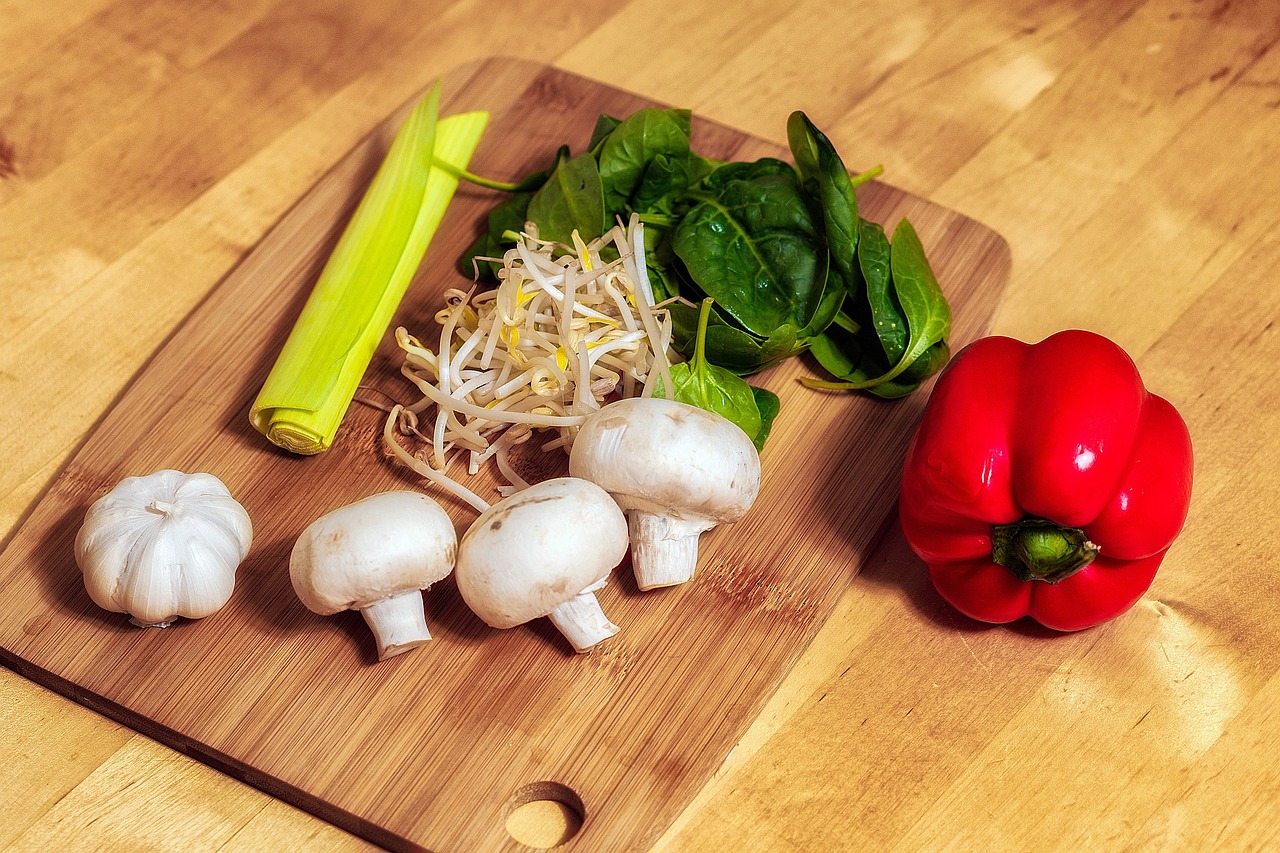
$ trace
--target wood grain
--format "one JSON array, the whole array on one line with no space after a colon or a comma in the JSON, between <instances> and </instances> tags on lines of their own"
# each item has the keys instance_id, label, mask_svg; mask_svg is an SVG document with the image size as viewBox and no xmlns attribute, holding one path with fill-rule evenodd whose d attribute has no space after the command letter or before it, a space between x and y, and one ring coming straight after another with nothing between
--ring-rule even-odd
<instances>
[{"instance_id":1,"label":"wood grain","mask_svg":"<svg viewBox=\"0 0 1280 853\"><path fill-rule=\"evenodd\" d=\"M704 536L697 584L641 595L624 568L600 599L625 632L589 655L575 656L544 624L502 633L488 629L467 610L449 581L431 590L427 605L436 640L423 652L375 665L371 642L357 614L324 621L303 609L289 587L286 555L310 519L357 498L415 482L380 451L381 414L359 405L350 412L330 453L305 459L278 452L248 427L246 411L354 204L404 115L396 113L317 184L173 335L88 438L4 552L0 573L7 614L0 658L22 673L227 772L382 844L442 850L493 849L513 844L502 819L522 798L577 798L587 820L572 843L586 849L636 849L650 845L708 779L854 578L892 515L900 460L924 397L889 403L804 389L798 361L759 376L784 402L765 461L763 490L748 522ZM165 467L213 472L225 481L254 519L255 545L229 606L214 618L143 632L90 604L69 545L88 504L123 477ZM487 108L494 118L473 167L484 174L518 175L548 159L562 140L586 141L597 114L625 115L648 102L577 76L527 63L488 61L447 74L445 112ZM967 218L878 182L861 194L863 214L891 228L904 216L916 226L954 306L956 346L983 333L1008 274L1008 247L993 231ZM469 186L461 191L394 323L426 332L447 288L464 282L453 266L495 197ZM709 157L748 159L785 152L724 126L698 122L693 144ZM407 399L389 334L363 383L376 395ZM466 506L442 496L461 530L474 515ZM565 467L559 456L530 462L543 477Z\"/></svg>"},{"instance_id":2,"label":"wood grain","mask_svg":"<svg viewBox=\"0 0 1280 853\"><path fill-rule=\"evenodd\" d=\"M856 169L883 163L889 183L984 222L1009 240L1014 266L992 330L1029 340L1071 324L1106 332L1128 347L1151 387L1174 402L1192 427L1198 471L1190 519L1146 598L1125 617L1079 636L1052 637L1015 627L983 630L945 610L900 538L891 530L724 762L654 846L655 850L1109 849L1274 849L1280 818L1277 619L1278 381L1276 184L1280 12L1273 0L926 0L822 2L700 4L670 0L404 0L366 3L121 0L0 0L0 392L1 396L0 532L16 530L97 422L178 326L310 188L374 126L440 74L490 54L544 62L699 114L781 145L787 113L804 108ZM364 849L360 839L0 667L0 845L8 849L217 850ZM153 804L158 773L168 796Z\"/></svg>"}]
</instances>

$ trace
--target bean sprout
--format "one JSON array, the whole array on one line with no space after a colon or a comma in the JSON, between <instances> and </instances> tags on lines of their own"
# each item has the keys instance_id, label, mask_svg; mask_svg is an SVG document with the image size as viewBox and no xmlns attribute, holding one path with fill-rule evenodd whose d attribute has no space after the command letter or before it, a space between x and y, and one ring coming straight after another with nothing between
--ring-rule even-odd
<instances>
[{"instance_id":1,"label":"bean sprout","mask_svg":"<svg viewBox=\"0 0 1280 853\"><path fill-rule=\"evenodd\" d=\"M445 307L434 316L442 330L434 352L401 326L394 335L404 355L400 372L423 394L415 404L392 406L382 432L392 456L424 477L482 511L489 504L445 473L449 459L461 456L470 475L491 459L506 483L497 489L504 496L528 485L510 463L509 450L528 441L536 429L557 432L541 449L569 451L582 420L614 397L651 395L658 380L670 389L672 322L665 304L655 306L644 260L643 226L634 215L625 227L620 223L601 237L585 244L574 231L572 246L539 239L535 223L527 223L515 246L504 254L497 288L479 292L445 291ZM399 437L426 443L421 449L410 453Z\"/></svg>"}]
</instances>

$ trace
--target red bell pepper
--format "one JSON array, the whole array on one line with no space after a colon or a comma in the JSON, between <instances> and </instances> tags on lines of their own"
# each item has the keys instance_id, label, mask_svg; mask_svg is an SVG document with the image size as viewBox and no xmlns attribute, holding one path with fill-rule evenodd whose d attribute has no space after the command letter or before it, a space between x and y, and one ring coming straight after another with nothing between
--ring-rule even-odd
<instances>
[{"instance_id":1,"label":"red bell pepper","mask_svg":"<svg viewBox=\"0 0 1280 853\"><path fill-rule=\"evenodd\" d=\"M908 542L927 565L937 592L960 611L983 622L1005 623L1027 616L1056 631L1080 630L1106 621L1129 609L1149 587L1166 552L1184 524L1192 491L1192 447L1186 424L1171 403L1147 391L1132 360L1113 341L1088 331L1062 331L1034 345L999 336L981 338L956 355L937 381L905 460L899 516Z\"/></svg>"}]
</instances>

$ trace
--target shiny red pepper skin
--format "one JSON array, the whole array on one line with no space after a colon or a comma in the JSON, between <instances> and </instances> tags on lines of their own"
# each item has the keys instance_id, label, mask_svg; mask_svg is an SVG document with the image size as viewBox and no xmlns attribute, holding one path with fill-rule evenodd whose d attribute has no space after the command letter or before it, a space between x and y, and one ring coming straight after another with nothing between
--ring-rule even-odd
<instances>
[{"instance_id":1,"label":"shiny red pepper skin","mask_svg":"<svg viewBox=\"0 0 1280 853\"><path fill-rule=\"evenodd\" d=\"M937 382L905 460L900 507L901 524L909 544L926 563L935 586L944 599L971 618L1000 624L1028 616L1048 627L1063 631L1080 630L1111 619L1129 609L1148 589L1165 554L1184 524L1191 496L1192 448L1187 426L1172 404L1146 390L1134 363L1116 343L1094 333L1070 329L1032 345L997 335L977 340L954 357ZM1085 567L1058 581L1023 580L993 558L993 529L1031 517L1046 519L1064 528L1078 528L1099 550Z\"/></svg>"}]
</instances>

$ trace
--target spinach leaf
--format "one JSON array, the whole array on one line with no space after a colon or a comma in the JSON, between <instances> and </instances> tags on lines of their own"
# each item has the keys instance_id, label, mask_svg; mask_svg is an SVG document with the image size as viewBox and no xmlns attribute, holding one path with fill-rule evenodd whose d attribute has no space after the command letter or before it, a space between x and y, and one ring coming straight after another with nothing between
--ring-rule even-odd
<instances>
[{"instance_id":1,"label":"spinach leaf","mask_svg":"<svg viewBox=\"0 0 1280 853\"><path fill-rule=\"evenodd\" d=\"M729 325L713 325L708 332L707 348L714 362L742 375L754 373L774 365L804 350L808 344L799 338L797 328L785 323L762 340Z\"/></svg>"},{"instance_id":2,"label":"spinach leaf","mask_svg":"<svg viewBox=\"0 0 1280 853\"><path fill-rule=\"evenodd\" d=\"M811 344L811 351L825 370L837 377L837 381L801 380L812 387L867 390L884 397L900 396L913 390L924 379L941 369L950 356L946 340L950 333L951 311L927 261L919 236L909 221L903 219L899 223L890 242L889 273L894 296L905 320L908 334L903 351L890 368L881 367L878 353L872 355L868 350L868 339L856 322L834 326ZM874 312L869 305L867 311L874 317Z\"/></svg>"},{"instance_id":3,"label":"spinach leaf","mask_svg":"<svg viewBox=\"0 0 1280 853\"><path fill-rule=\"evenodd\" d=\"M667 234L670 229L665 225L646 222L644 228L645 257L647 274L654 297L655 303L660 303L679 295L681 291L679 277L674 268L674 263ZM696 325L696 320L688 326L691 331Z\"/></svg>"},{"instance_id":4,"label":"spinach leaf","mask_svg":"<svg viewBox=\"0 0 1280 853\"><path fill-rule=\"evenodd\" d=\"M459 261L459 270L467 277L479 276L477 280L496 283L500 263L492 261L475 264L476 257L501 258L504 252L512 243L504 236L508 231L518 233L524 230L528 217L529 202L535 192L545 185L547 179L571 156L568 145L560 145L549 167L532 172L518 183L501 187L511 194L491 210L486 221L487 230L476 239ZM496 183L464 172L460 177L483 186L496 188Z\"/></svg>"},{"instance_id":5,"label":"spinach leaf","mask_svg":"<svg viewBox=\"0 0 1280 853\"><path fill-rule=\"evenodd\" d=\"M896 399L907 395L916 390L925 379L942 369L950 358L950 350L945 342L938 342L894 379L880 380L875 378L885 369L877 362L870 359L871 369L865 368L857 350L859 344L841 340L842 330L833 329L811 340L810 352L824 369L843 382L858 383L866 392L885 399ZM817 383L816 387L827 387ZM872 384L867 382L876 379Z\"/></svg>"},{"instance_id":6,"label":"spinach leaf","mask_svg":"<svg viewBox=\"0 0 1280 853\"><path fill-rule=\"evenodd\" d=\"M773 424L780 411L780 399L776 394L766 389L750 385L761 417L761 426L753 441L758 453L762 449L771 432Z\"/></svg>"},{"instance_id":7,"label":"spinach leaf","mask_svg":"<svg viewBox=\"0 0 1280 853\"><path fill-rule=\"evenodd\" d=\"M872 322L888 364L895 364L905 353L908 340L907 322L896 302L891 275L891 249L890 242L881 226L864 220L860 224L860 238L857 255Z\"/></svg>"},{"instance_id":8,"label":"spinach leaf","mask_svg":"<svg viewBox=\"0 0 1280 853\"><path fill-rule=\"evenodd\" d=\"M605 228L605 211L601 178L595 158L588 152L571 158L559 165L544 184L529 201L527 217L538 224L540 238L570 244L572 232L576 229L585 242L603 235Z\"/></svg>"},{"instance_id":9,"label":"spinach leaf","mask_svg":"<svg viewBox=\"0 0 1280 853\"><path fill-rule=\"evenodd\" d=\"M723 161L719 161L707 158L691 151L689 158L690 187L708 179L716 171L727 164Z\"/></svg>"},{"instance_id":10,"label":"spinach leaf","mask_svg":"<svg viewBox=\"0 0 1280 853\"><path fill-rule=\"evenodd\" d=\"M760 434L763 422L756 392L737 374L708 361L705 346L713 299L707 298L701 302L694 355L689 361L673 365L670 370L674 391L672 398L718 414L739 426L754 442ZM658 396L667 396L664 385L659 381L654 393ZM769 421L770 427L776 411L772 411Z\"/></svg>"},{"instance_id":11,"label":"spinach leaf","mask_svg":"<svg viewBox=\"0 0 1280 853\"><path fill-rule=\"evenodd\" d=\"M688 361L671 366L672 381L675 387L674 399L681 401L718 414L735 424L754 441L761 428L760 412L750 386L736 374L726 371L713 377L699 377ZM735 382L719 381L730 376ZM665 392L655 391L655 395L665 396Z\"/></svg>"},{"instance_id":12,"label":"spinach leaf","mask_svg":"<svg viewBox=\"0 0 1280 853\"><path fill-rule=\"evenodd\" d=\"M672 238L672 246L694 283L747 331L764 338L783 325L804 327L816 312L821 300L827 276L828 253L793 172L786 176L764 169L758 174L725 180L720 176L734 167L726 166L711 173L709 185L697 194L702 200L684 215Z\"/></svg>"},{"instance_id":13,"label":"spinach leaf","mask_svg":"<svg viewBox=\"0 0 1280 853\"><path fill-rule=\"evenodd\" d=\"M492 209L487 216L486 224L487 228L463 255L459 263L459 271L469 278L478 275L478 280L496 283L498 270L502 267L501 261L478 261L479 258L502 258L508 244L502 236L509 231L519 232L524 229L527 218L527 210L533 194L529 191L513 194Z\"/></svg>"},{"instance_id":14,"label":"spinach leaf","mask_svg":"<svg viewBox=\"0 0 1280 853\"><path fill-rule=\"evenodd\" d=\"M605 139L622 123L622 119L602 113L598 117L587 147L589 151L597 154Z\"/></svg>"},{"instance_id":15,"label":"spinach leaf","mask_svg":"<svg viewBox=\"0 0 1280 853\"><path fill-rule=\"evenodd\" d=\"M853 289L854 284L846 280L845 273L830 267L822 295L817 308L807 324L798 333L798 338L802 343L825 329L834 321L847 297Z\"/></svg>"},{"instance_id":16,"label":"spinach leaf","mask_svg":"<svg viewBox=\"0 0 1280 853\"><path fill-rule=\"evenodd\" d=\"M690 162L688 158L673 157L658 153L645 167L632 196L631 208L638 212L651 214L655 213L674 214L673 204L691 183Z\"/></svg>"},{"instance_id":17,"label":"spinach leaf","mask_svg":"<svg viewBox=\"0 0 1280 853\"><path fill-rule=\"evenodd\" d=\"M950 358L950 346L945 340L936 342L930 347L898 376L897 382L912 382L917 385L925 379L940 371L946 365Z\"/></svg>"},{"instance_id":18,"label":"spinach leaf","mask_svg":"<svg viewBox=\"0 0 1280 853\"><path fill-rule=\"evenodd\" d=\"M753 373L773 365L803 350L804 346L795 327L788 324L778 328L766 338L757 337L733 325L718 313L713 305L710 312L705 345L707 360L740 375ZM684 303L677 302L667 306L672 320L674 345L679 352L687 358L691 358L695 349L700 310Z\"/></svg>"},{"instance_id":19,"label":"spinach leaf","mask_svg":"<svg viewBox=\"0 0 1280 853\"><path fill-rule=\"evenodd\" d=\"M938 342L945 341L950 335L952 317L950 307L933 273L918 235L911 223L903 218L895 229L891 244L891 269L895 294L906 318L910 335L906 351L899 362L908 366L916 361Z\"/></svg>"},{"instance_id":20,"label":"spinach leaf","mask_svg":"<svg viewBox=\"0 0 1280 853\"><path fill-rule=\"evenodd\" d=\"M615 127L601 140L598 161L606 211L619 212L625 209L650 163L660 155L678 168L689 160L691 115L689 110L648 108L638 110Z\"/></svg>"},{"instance_id":21,"label":"spinach leaf","mask_svg":"<svg viewBox=\"0 0 1280 853\"><path fill-rule=\"evenodd\" d=\"M821 367L841 383L859 384L861 389L880 397L890 399L904 396L915 390L919 384L918 380L903 378L870 383L887 369L875 355L866 353L863 349L863 339L841 327L834 325L823 333L811 338L809 351Z\"/></svg>"},{"instance_id":22,"label":"spinach leaf","mask_svg":"<svg viewBox=\"0 0 1280 853\"><path fill-rule=\"evenodd\" d=\"M732 162L723 164L708 173L698 182L691 186L693 190L708 196L712 196L733 182L745 180L750 181L772 176L793 181L797 180L795 169L785 161L775 158L765 157L754 161Z\"/></svg>"},{"instance_id":23,"label":"spinach leaf","mask_svg":"<svg viewBox=\"0 0 1280 853\"><path fill-rule=\"evenodd\" d=\"M844 164L827 137L816 128L803 112L792 112L787 124L788 140L804 190L817 200L821 206L827 243L833 268L840 270L847 278L852 276L856 248L859 237L859 217L854 185Z\"/></svg>"}]
</instances>

